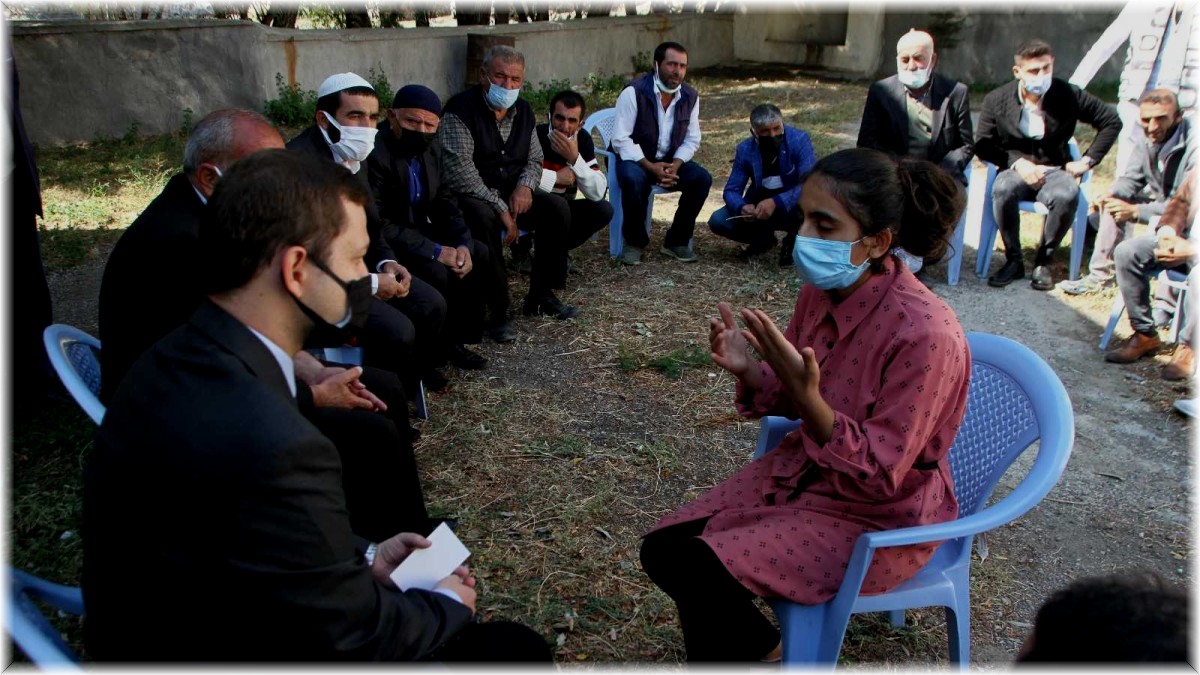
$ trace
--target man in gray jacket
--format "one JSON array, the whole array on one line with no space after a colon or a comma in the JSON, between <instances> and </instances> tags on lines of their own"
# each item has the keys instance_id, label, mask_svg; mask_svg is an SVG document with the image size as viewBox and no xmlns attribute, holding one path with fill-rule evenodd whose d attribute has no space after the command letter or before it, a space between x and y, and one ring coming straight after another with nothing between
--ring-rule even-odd
<instances>
[{"instance_id":1,"label":"man in gray jacket","mask_svg":"<svg viewBox=\"0 0 1200 675\"><path fill-rule=\"evenodd\" d=\"M1089 266L1089 274L1075 281L1062 281L1057 286L1065 292L1072 295L1092 293L1115 284L1113 252L1117 244L1132 236L1136 223L1148 224L1162 213L1168 200L1177 190L1194 164L1197 145L1190 132L1190 120L1183 118L1176 94L1167 89L1155 89L1144 95L1139 103L1139 123L1145 133L1134 148L1127 170L1115 180L1109 192L1097 199L1098 213L1090 214L1091 225L1099 228Z\"/></svg>"}]
</instances>

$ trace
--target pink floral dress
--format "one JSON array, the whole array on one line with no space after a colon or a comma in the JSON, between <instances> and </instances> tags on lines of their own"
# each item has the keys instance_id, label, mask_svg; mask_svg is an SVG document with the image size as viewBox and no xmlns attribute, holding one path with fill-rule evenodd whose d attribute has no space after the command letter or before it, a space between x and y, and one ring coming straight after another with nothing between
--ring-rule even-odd
<instances>
[{"instance_id":1,"label":"pink floral dress","mask_svg":"<svg viewBox=\"0 0 1200 675\"><path fill-rule=\"evenodd\" d=\"M820 393L835 413L832 439L821 446L802 427L788 435L777 448L658 523L653 530L708 517L702 536L738 581L758 596L779 596L802 604L819 604L836 594L859 534L952 520L958 514L947 454L964 417L971 360L965 336L953 310L890 256L885 257L882 271L836 305L828 293L807 285L801 291L785 337L798 348L811 345L821 368ZM863 586L864 594L882 593L914 575L937 548L932 543L876 551ZM764 362L762 387L755 392L739 385L737 405L740 413L752 417L771 415L797 416L784 387Z\"/></svg>"}]
</instances>

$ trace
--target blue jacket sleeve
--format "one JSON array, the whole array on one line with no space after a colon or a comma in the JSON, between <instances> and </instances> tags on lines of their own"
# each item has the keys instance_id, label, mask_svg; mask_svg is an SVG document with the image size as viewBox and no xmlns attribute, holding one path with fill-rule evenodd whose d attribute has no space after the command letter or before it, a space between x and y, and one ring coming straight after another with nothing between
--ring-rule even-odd
<instances>
[{"instance_id":1,"label":"blue jacket sleeve","mask_svg":"<svg viewBox=\"0 0 1200 675\"><path fill-rule=\"evenodd\" d=\"M790 127L785 127L786 141L789 151L795 153L791 158L800 178L799 182L792 188L774 197L777 206L788 211L795 209L801 196L804 182L816 163L815 152L809 136L806 132Z\"/></svg>"},{"instance_id":2,"label":"blue jacket sleeve","mask_svg":"<svg viewBox=\"0 0 1200 675\"><path fill-rule=\"evenodd\" d=\"M724 202L733 215L738 214L746 202L743 196L745 191L746 184L752 175L752 171L747 154L753 143L751 139L739 144L736 149L733 165L723 193Z\"/></svg>"}]
</instances>

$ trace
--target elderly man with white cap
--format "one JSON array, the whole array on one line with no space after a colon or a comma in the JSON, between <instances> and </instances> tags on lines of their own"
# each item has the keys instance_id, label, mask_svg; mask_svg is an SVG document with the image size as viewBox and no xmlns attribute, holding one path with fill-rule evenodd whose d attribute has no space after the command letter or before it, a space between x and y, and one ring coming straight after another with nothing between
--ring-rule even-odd
<instances>
[{"instance_id":1,"label":"elderly man with white cap","mask_svg":"<svg viewBox=\"0 0 1200 675\"><path fill-rule=\"evenodd\" d=\"M448 312L446 301L436 289L411 275L398 261L389 244L373 201L368 200L367 213L370 244L365 260L370 270L375 298L359 343L364 347L364 363L396 372L413 392L419 379L431 390L441 390L446 384L445 377L430 365ZM361 179L364 189L368 188L366 160L374 147L380 106L376 93L370 83L354 72L331 75L319 86L315 123L289 142L286 148L316 155L342 164Z\"/></svg>"}]
</instances>

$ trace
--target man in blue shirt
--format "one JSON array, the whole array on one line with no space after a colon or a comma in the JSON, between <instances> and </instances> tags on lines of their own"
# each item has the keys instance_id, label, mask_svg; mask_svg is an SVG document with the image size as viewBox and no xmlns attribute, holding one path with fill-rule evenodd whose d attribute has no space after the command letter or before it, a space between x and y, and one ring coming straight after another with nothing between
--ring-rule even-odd
<instances>
[{"instance_id":1,"label":"man in blue shirt","mask_svg":"<svg viewBox=\"0 0 1200 675\"><path fill-rule=\"evenodd\" d=\"M710 217L709 226L713 233L748 245L737 254L738 259L745 260L772 249L777 243L775 232L783 230L786 234L779 258L779 266L792 264L792 249L800 222L796 211L804 180L817 160L808 133L784 124L781 110L773 104L761 104L751 111L751 137L737 146L732 170L723 192L725 205Z\"/></svg>"}]
</instances>

